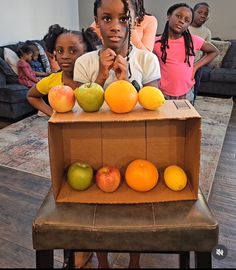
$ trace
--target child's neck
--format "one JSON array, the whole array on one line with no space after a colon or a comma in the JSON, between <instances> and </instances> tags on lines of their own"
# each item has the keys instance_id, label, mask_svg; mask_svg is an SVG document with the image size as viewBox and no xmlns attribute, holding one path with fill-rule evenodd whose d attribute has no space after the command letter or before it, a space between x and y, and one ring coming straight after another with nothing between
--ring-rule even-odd
<instances>
[{"instance_id":1,"label":"child's neck","mask_svg":"<svg viewBox=\"0 0 236 270\"><path fill-rule=\"evenodd\" d=\"M63 84L69 86L73 89L75 89L78 85L77 86L77 82L74 81L73 78L73 72L62 71L62 80Z\"/></svg>"},{"instance_id":2,"label":"child's neck","mask_svg":"<svg viewBox=\"0 0 236 270\"><path fill-rule=\"evenodd\" d=\"M172 32L169 31L168 36L169 39L175 40L181 38L183 35L183 33L179 33L179 34Z\"/></svg>"}]
</instances>

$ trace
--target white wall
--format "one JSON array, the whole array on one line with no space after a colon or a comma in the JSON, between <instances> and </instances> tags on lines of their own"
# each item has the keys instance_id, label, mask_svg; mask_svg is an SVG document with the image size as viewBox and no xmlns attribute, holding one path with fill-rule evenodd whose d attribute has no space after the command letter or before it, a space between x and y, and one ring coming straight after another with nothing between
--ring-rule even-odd
<instances>
[{"instance_id":1,"label":"white wall","mask_svg":"<svg viewBox=\"0 0 236 270\"><path fill-rule=\"evenodd\" d=\"M211 6L210 18L206 24L210 28L212 32L212 37L219 37L222 39L236 39L236 20L235 16L236 10L236 0L204 0L206 2ZM172 5L176 3L185 2L193 7L197 3L203 1L201 0L188 0L184 1L168 0L145 0L145 5L146 11L156 16L159 22L158 33L163 33L164 25L166 21L166 12L168 8ZM80 27L88 27L93 20L93 6L94 0L79 0L79 9Z\"/></svg>"},{"instance_id":2,"label":"white wall","mask_svg":"<svg viewBox=\"0 0 236 270\"><path fill-rule=\"evenodd\" d=\"M32 39L41 39L47 32L50 25L57 23L64 27L69 29L78 30L79 28L78 0L39 0L41 1L33 0L0 0L1 11L0 20L0 45L4 45L14 43L20 41L24 41Z\"/></svg>"}]
</instances>

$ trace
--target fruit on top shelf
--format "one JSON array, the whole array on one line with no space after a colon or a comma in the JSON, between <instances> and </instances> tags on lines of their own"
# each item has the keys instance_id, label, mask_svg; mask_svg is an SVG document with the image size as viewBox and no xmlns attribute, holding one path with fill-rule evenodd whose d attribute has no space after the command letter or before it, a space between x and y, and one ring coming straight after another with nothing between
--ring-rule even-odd
<instances>
[{"instance_id":1,"label":"fruit on top shelf","mask_svg":"<svg viewBox=\"0 0 236 270\"><path fill-rule=\"evenodd\" d=\"M109 85L106 89L105 92L105 100L111 111L117 113L127 113L133 110L138 101L138 93L134 86L129 82L124 80L117 80Z\"/></svg>"},{"instance_id":2,"label":"fruit on top shelf","mask_svg":"<svg viewBox=\"0 0 236 270\"><path fill-rule=\"evenodd\" d=\"M144 86L138 93L138 98L139 104L143 107L148 110L156 110L162 106L165 102L165 98L162 92L158 88L151 86Z\"/></svg>"},{"instance_id":3,"label":"fruit on top shelf","mask_svg":"<svg viewBox=\"0 0 236 270\"><path fill-rule=\"evenodd\" d=\"M86 112L94 112L99 111L99 110L103 104L104 100L104 91L102 87L99 84L95 83L87 83L83 84L79 87L75 89L75 95L78 105Z\"/></svg>"},{"instance_id":4,"label":"fruit on top shelf","mask_svg":"<svg viewBox=\"0 0 236 270\"><path fill-rule=\"evenodd\" d=\"M59 85L51 88L48 94L48 100L51 107L57 112L63 113L68 112L72 110L75 104L75 95L73 90L71 87L64 85Z\"/></svg>"}]
</instances>

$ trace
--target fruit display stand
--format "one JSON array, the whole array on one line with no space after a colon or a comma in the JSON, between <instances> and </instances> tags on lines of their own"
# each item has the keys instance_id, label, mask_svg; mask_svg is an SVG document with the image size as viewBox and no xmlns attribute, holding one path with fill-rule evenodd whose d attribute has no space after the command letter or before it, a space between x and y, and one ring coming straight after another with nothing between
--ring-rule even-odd
<instances>
[{"instance_id":1,"label":"fruit display stand","mask_svg":"<svg viewBox=\"0 0 236 270\"><path fill-rule=\"evenodd\" d=\"M54 197L57 202L105 203L143 203L188 200L197 200L198 194L200 163L201 123L201 117L191 104L186 100L177 100L175 101L166 101L162 107L155 111L148 111L137 105L132 112L122 114L118 114L111 112L105 103L98 112L88 113L84 112L77 107L72 112L64 113L54 113L49 120L48 127L49 135L48 137L52 185ZM123 178L122 183L118 189L112 193L106 193L102 191L94 184L85 191L80 191L74 190L67 184L66 173L70 164L77 161L86 162L92 166L95 171L107 164L118 167ZM147 192L137 192L129 188L125 182L124 177L125 170L130 162L136 159L145 159L154 163L158 169L159 173L159 179L157 185L151 190ZM178 192L170 190L165 184L163 178L163 172L166 167L173 164L178 165L184 169L188 177L188 184L182 191Z\"/></svg>"}]
</instances>

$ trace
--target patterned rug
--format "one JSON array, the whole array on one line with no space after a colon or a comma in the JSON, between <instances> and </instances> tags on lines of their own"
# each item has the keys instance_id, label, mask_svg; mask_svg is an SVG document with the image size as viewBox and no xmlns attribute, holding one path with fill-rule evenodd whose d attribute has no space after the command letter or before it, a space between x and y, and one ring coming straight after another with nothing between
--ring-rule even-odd
<instances>
[{"instance_id":1,"label":"patterned rug","mask_svg":"<svg viewBox=\"0 0 236 270\"><path fill-rule=\"evenodd\" d=\"M48 150L47 129L47 117L41 117L34 115L17 122L0 130L0 165L9 167L45 177L50 179L50 171ZM204 195L208 198L214 178L226 131L233 105L232 99L225 99L206 97L198 97L196 101L195 107L202 117L202 132L201 155L200 185Z\"/></svg>"}]
</instances>

